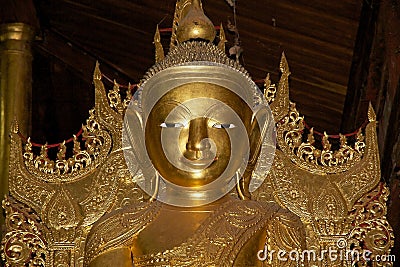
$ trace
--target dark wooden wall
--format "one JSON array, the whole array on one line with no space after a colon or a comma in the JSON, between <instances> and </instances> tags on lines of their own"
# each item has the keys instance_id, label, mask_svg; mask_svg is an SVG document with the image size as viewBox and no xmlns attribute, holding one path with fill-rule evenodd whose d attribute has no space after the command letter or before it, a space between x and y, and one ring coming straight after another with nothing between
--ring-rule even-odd
<instances>
[{"instance_id":1,"label":"dark wooden wall","mask_svg":"<svg viewBox=\"0 0 400 267\"><path fill-rule=\"evenodd\" d=\"M390 186L391 192L389 203L388 219L395 231L395 247L392 251L397 259L395 266L400 266L400 1L395 0L391 1L383 1L379 17L379 26L377 34L375 38L374 51L371 56L372 63L370 69L367 88L367 95L376 95L376 105L380 121L378 130L379 134L379 141L381 156L381 164L382 176Z\"/></svg>"},{"instance_id":2,"label":"dark wooden wall","mask_svg":"<svg viewBox=\"0 0 400 267\"><path fill-rule=\"evenodd\" d=\"M362 1L345 0L337 1L284 0L280 1L266 0L262 1L237 1L237 26L243 51L242 62L256 80L264 79L267 73L271 73L273 79L277 82L281 52L285 52L291 68L291 97L296 103L309 124L319 130L334 134L339 132L353 58L353 54L362 7ZM83 79L89 82L95 58L110 68L109 77L120 79L121 77L136 83L154 62L154 52L152 41L156 25L162 28L171 28L175 0L156 0L138 1L117 0L87 1L54 0L36 2L36 7L41 27L41 40L36 42L36 48L61 62L74 71ZM226 27L228 19L233 20L233 10L225 0L204 0L203 5L206 13L216 25L222 24ZM163 43L167 46L171 34L165 31L162 35ZM227 34L229 39L228 48L233 45L233 34ZM76 55L69 54L64 50L76 50Z\"/></svg>"}]
</instances>

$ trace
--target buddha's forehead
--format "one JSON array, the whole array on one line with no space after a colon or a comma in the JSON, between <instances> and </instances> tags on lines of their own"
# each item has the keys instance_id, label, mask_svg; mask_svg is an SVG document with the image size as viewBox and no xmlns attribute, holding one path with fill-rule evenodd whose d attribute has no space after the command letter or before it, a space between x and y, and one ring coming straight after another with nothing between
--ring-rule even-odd
<instances>
[{"instance_id":1,"label":"buddha's forehead","mask_svg":"<svg viewBox=\"0 0 400 267\"><path fill-rule=\"evenodd\" d=\"M197 101L192 101L198 99L198 105L208 105L207 100L208 98L210 103L214 103L216 99L217 100L225 104L230 106L241 105L246 102L238 95L234 92L228 88L223 87L215 84L206 83L202 82L194 82L179 86L169 91L158 100L158 105L169 102L173 102L177 104L182 103L190 103L191 106L196 105Z\"/></svg>"},{"instance_id":2,"label":"buddha's forehead","mask_svg":"<svg viewBox=\"0 0 400 267\"><path fill-rule=\"evenodd\" d=\"M165 101L173 99L182 103L193 98L207 97L217 99L230 106L234 106L236 102L245 102L251 108L255 105L254 96L258 89L255 84L250 81L241 73L223 66L212 66L194 65L186 66L187 65L169 68L158 73L144 83L141 88L142 92L140 101L143 114L147 116L159 101Z\"/></svg>"},{"instance_id":3,"label":"buddha's forehead","mask_svg":"<svg viewBox=\"0 0 400 267\"><path fill-rule=\"evenodd\" d=\"M244 100L240 98L237 94L228 89L214 84L202 83L190 83L178 87L170 91L161 97L154 107L152 112L159 113L158 116L166 116L169 112L173 116L178 116L182 118L191 119L198 117L205 117L212 118L233 115L229 113L236 113L239 115L242 113L247 114L251 114L251 109Z\"/></svg>"}]
</instances>

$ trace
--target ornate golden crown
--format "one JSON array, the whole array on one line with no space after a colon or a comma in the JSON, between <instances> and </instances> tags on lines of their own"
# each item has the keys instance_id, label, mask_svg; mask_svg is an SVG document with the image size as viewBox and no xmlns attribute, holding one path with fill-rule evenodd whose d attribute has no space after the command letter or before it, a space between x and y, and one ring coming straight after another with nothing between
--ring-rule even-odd
<instances>
[{"instance_id":1,"label":"ornate golden crown","mask_svg":"<svg viewBox=\"0 0 400 267\"><path fill-rule=\"evenodd\" d=\"M57 159L49 159L47 145L42 146L40 153L35 153L30 139L21 140L16 121L12 128L9 184L10 194L2 203L6 213L7 232L2 241L2 256L8 266L22 266L28 263L44 266L83 266L85 254L85 242L90 229L99 218L106 214L129 205L140 205L148 200L146 194L134 183L123 156L121 137L124 112L132 97L130 86L125 92L115 81L112 90L106 90L98 64L96 64L93 79L95 87L95 107L90 111L86 124L82 126L82 134L73 138L73 147L69 147L63 142L58 146ZM376 132L376 118L371 105L368 112L369 122L363 134L361 130L350 141L342 134L336 145L326 134L318 141L312 130L305 129L303 119L289 98L289 66L283 53L280 64L281 77L277 86L273 85L267 76L264 86L266 100L270 105L277 126L277 148L273 166L262 186L251 195L256 201L273 201L290 210L301 218L307 233L307 247L319 251L343 241L346 248L368 249L374 254L388 254L393 244L393 232L386 219L386 204L388 193L386 186L380 182L380 168ZM177 31L184 13L197 13L189 11L191 0L179 0L177 4L174 18L170 53L165 59L157 27L155 38L157 64L150 69L144 80L161 70L184 62L200 60L222 63L247 74L237 62L227 58L224 52L225 36L221 28L219 46L208 43L196 42L182 42L193 38L190 31ZM209 27L203 25L204 33L199 37L206 39L211 35ZM266 160L260 157L257 163L262 168ZM196 11L202 6L197 0Z\"/></svg>"}]
</instances>

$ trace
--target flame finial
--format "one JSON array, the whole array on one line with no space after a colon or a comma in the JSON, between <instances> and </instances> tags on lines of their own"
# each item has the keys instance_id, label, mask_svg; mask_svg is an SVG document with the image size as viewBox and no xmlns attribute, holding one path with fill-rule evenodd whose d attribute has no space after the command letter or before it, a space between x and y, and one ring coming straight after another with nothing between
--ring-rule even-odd
<instances>
[{"instance_id":1,"label":"flame finial","mask_svg":"<svg viewBox=\"0 0 400 267\"><path fill-rule=\"evenodd\" d=\"M215 28L213 24L210 20L204 13L200 0L192 0L191 4L187 7L187 11L183 10L184 15L177 28L177 39L180 43L193 39L200 39L207 40L211 42L215 39L216 33Z\"/></svg>"},{"instance_id":2,"label":"flame finial","mask_svg":"<svg viewBox=\"0 0 400 267\"><path fill-rule=\"evenodd\" d=\"M368 118L369 122L377 121L376 120L376 114L373 107L371 102L369 102L368 114Z\"/></svg>"},{"instance_id":3,"label":"flame finial","mask_svg":"<svg viewBox=\"0 0 400 267\"><path fill-rule=\"evenodd\" d=\"M157 24L156 31L156 32L154 36L155 54L155 59L156 63L162 61L164 58L164 51L161 43L161 39L158 25Z\"/></svg>"}]
</instances>

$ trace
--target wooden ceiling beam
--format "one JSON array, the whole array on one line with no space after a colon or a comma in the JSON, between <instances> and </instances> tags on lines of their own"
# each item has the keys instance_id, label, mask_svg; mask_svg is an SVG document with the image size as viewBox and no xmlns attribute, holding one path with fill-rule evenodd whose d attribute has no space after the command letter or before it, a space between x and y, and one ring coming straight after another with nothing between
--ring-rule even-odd
<instances>
[{"instance_id":1,"label":"wooden ceiling beam","mask_svg":"<svg viewBox=\"0 0 400 267\"><path fill-rule=\"evenodd\" d=\"M34 44L34 47L40 52L48 56L53 57L64 63L72 70L83 80L90 83L92 82L93 73L96 60L100 61L101 65L101 69L103 73L108 73L122 82L128 82L130 79L128 75L123 70L99 56L77 45L61 34L51 30L45 32L43 36L43 40Z\"/></svg>"},{"instance_id":2,"label":"wooden ceiling beam","mask_svg":"<svg viewBox=\"0 0 400 267\"><path fill-rule=\"evenodd\" d=\"M243 53L243 64L255 79L263 79L267 72L272 72L271 78L277 82L280 56L283 49L287 55L292 73L293 94L307 110L321 110L328 112L320 116L338 116L343 104L353 52L352 45L356 30L361 3L348 0L326 4L331 7L311 5L304 1L296 2L289 0L277 3L271 0L262 2L238 2L237 19ZM39 2L41 13L48 20L47 28L59 34L76 48L101 61L109 63L111 72L121 72L137 82L154 62L154 49L152 45L154 30L157 23L162 27L170 27L175 0L156 1L150 0L140 4L126 0L109 0L89 1L55 0L51 2ZM233 20L233 11L225 1L209 0L204 6L205 11L213 23L226 22L229 17ZM63 53L53 49L50 53L61 58ZM233 36L227 33L230 42L226 46L232 46ZM91 79L91 68L85 72L90 74L81 74ZM272 18L277 15L277 24L272 26ZM81 63L74 67L80 72ZM337 129L337 125L332 125L330 130ZM166 33L163 37L163 41L169 38ZM75 63L62 59L70 65ZM324 95L328 95L327 100L323 99Z\"/></svg>"},{"instance_id":3,"label":"wooden ceiling beam","mask_svg":"<svg viewBox=\"0 0 400 267\"><path fill-rule=\"evenodd\" d=\"M354 37L357 31L358 21L339 17L336 15L321 12L318 10L307 7L298 3L291 3L283 1L275 1L268 6L262 1L249 1L237 4L241 12L238 16L243 13L248 17L258 21L264 24L273 26L277 29L281 28L290 31L298 33L311 38L315 38L344 47L352 50L354 45ZM355 12L360 9L355 7ZM240 29L243 25L240 22Z\"/></svg>"},{"instance_id":4,"label":"wooden ceiling beam","mask_svg":"<svg viewBox=\"0 0 400 267\"><path fill-rule=\"evenodd\" d=\"M337 44L307 36L296 32L281 28L274 27L273 25L266 24L249 17L240 17L241 21L241 30L246 32L248 35L253 37L254 39L263 38L279 40L296 40L296 45L300 47L305 47L313 45L313 49L315 53L319 53L326 56L334 56L334 57L338 54L345 56L352 56L352 50ZM254 31L252 27L257 27L257 32ZM321 48L327 48L322 50Z\"/></svg>"},{"instance_id":5,"label":"wooden ceiling beam","mask_svg":"<svg viewBox=\"0 0 400 267\"><path fill-rule=\"evenodd\" d=\"M351 19L358 20L359 16L359 12L356 12L356 7L361 1L348 0L334 1L309 0L289 0L289 2L296 3L313 8L321 12L330 14L334 13L336 16Z\"/></svg>"}]
</instances>

